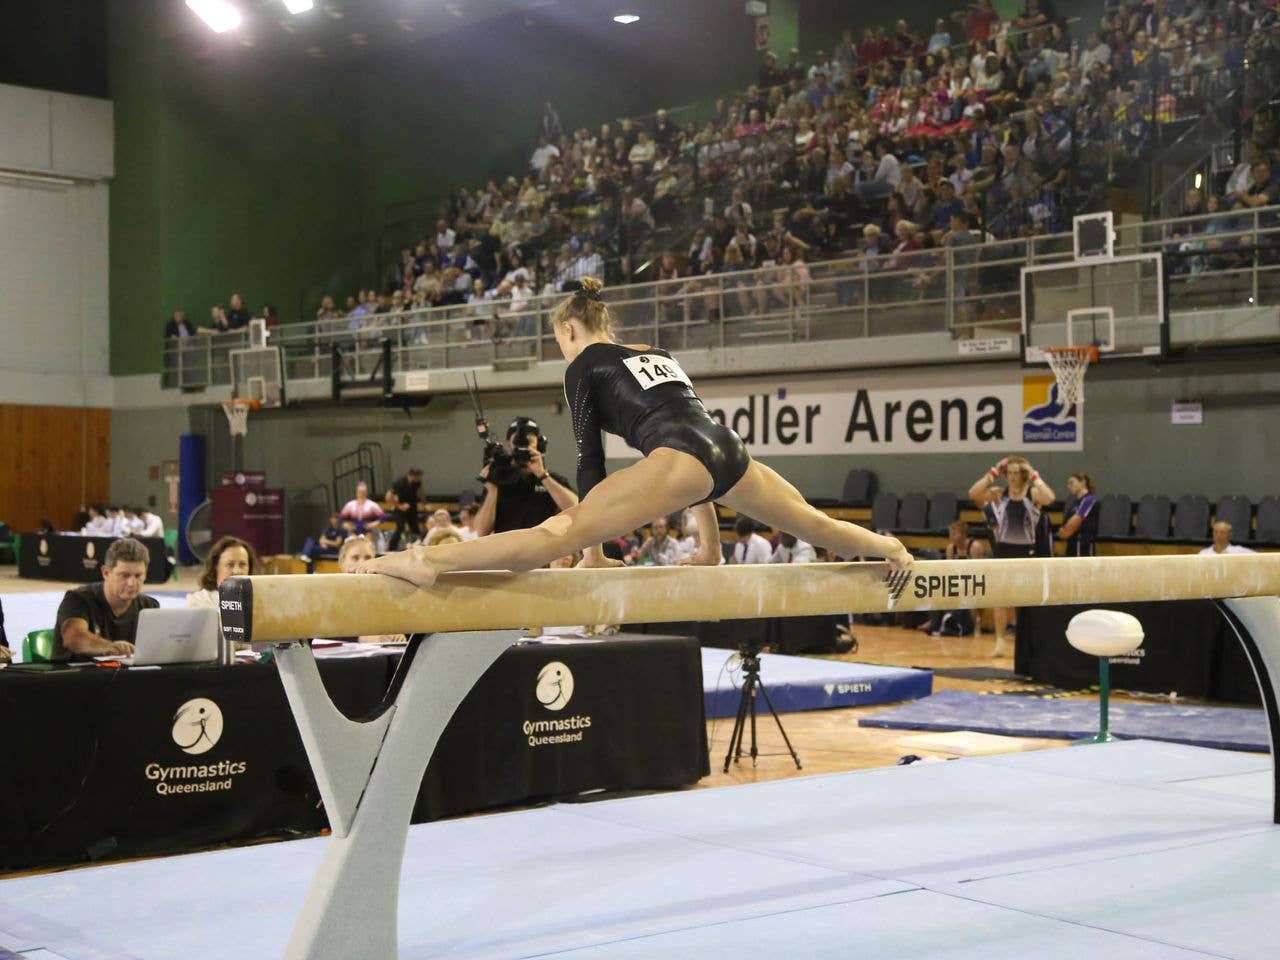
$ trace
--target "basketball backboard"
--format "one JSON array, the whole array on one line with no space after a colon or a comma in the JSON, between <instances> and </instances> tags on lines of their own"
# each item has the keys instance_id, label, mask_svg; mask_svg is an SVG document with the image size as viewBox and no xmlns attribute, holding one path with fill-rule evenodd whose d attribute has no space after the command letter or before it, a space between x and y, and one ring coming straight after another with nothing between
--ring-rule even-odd
<instances>
[{"instance_id":1,"label":"basketball backboard","mask_svg":"<svg viewBox=\"0 0 1280 960\"><path fill-rule=\"evenodd\" d=\"M1164 357L1168 344L1168 324L1162 257L1156 253L1024 267L1021 272L1022 337L1023 362L1028 365L1045 363L1043 351L1045 347L1096 346L1101 359L1128 357Z\"/></svg>"}]
</instances>

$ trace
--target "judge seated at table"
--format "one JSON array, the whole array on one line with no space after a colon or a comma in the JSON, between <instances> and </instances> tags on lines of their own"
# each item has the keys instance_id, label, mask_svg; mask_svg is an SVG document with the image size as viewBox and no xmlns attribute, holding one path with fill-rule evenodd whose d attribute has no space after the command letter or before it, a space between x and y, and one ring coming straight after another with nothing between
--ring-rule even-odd
<instances>
[{"instance_id":1,"label":"judge seated at table","mask_svg":"<svg viewBox=\"0 0 1280 960\"><path fill-rule=\"evenodd\" d=\"M1200 555L1243 554L1250 554L1255 552L1247 547L1232 543L1233 527L1229 522L1220 520L1214 523L1212 527L1213 541L1212 545L1204 548L1200 551Z\"/></svg>"},{"instance_id":2,"label":"judge seated at table","mask_svg":"<svg viewBox=\"0 0 1280 960\"><path fill-rule=\"evenodd\" d=\"M199 582L200 590L188 594L185 599L185 607L220 609L218 589L223 581L233 576L251 576L258 572L259 563L252 546L245 541L232 536L225 536L216 541L205 559Z\"/></svg>"},{"instance_id":3,"label":"judge seated at table","mask_svg":"<svg viewBox=\"0 0 1280 960\"><path fill-rule=\"evenodd\" d=\"M366 535L355 535L347 539L340 548L338 559L340 574L353 574L360 563L371 560L377 555L372 541ZM363 643L402 643L407 641L406 634L388 634L386 635L369 635L354 637L330 638Z\"/></svg>"},{"instance_id":4,"label":"judge seated at table","mask_svg":"<svg viewBox=\"0 0 1280 960\"><path fill-rule=\"evenodd\" d=\"M104 580L67 591L57 611L52 661L58 662L91 660L97 656L127 656L133 653L139 610L159 607L158 601L141 593L149 562L149 553L145 546L131 538L122 538L112 543L107 551L101 569Z\"/></svg>"}]
</instances>

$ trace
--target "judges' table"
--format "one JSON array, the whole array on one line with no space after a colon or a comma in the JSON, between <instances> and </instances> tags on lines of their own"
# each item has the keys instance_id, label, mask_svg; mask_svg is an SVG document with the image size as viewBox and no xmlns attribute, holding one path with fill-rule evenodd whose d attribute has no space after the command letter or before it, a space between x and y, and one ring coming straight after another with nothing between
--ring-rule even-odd
<instances>
[{"instance_id":1,"label":"judges' table","mask_svg":"<svg viewBox=\"0 0 1280 960\"><path fill-rule=\"evenodd\" d=\"M108 548L117 538L54 533L25 533L21 535L18 563L20 577L86 583L102 580L101 567ZM150 555L146 579L146 583L163 583L168 580L169 570L163 538L138 537L139 541L147 547Z\"/></svg>"},{"instance_id":2,"label":"judges' table","mask_svg":"<svg viewBox=\"0 0 1280 960\"><path fill-rule=\"evenodd\" d=\"M1098 684L1098 660L1072 648L1064 638L1069 619L1086 609L1101 608L1123 611L1136 617L1143 626L1145 637L1142 646L1131 654L1110 659L1111 684L1117 689L1156 693L1177 692L1180 696L1227 702L1259 704L1258 686L1240 644L1212 600L1019 608L1015 667L1018 673L1071 690Z\"/></svg>"},{"instance_id":3,"label":"judges' table","mask_svg":"<svg viewBox=\"0 0 1280 960\"><path fill-rule=\"evenodd\" d=\"M304 751L273 665L116 670L91 667L0 670L0 729L19 732L0 754L0 869L186 851L211 844L318 831L327 823ZM420 790L414 822L510 803L598 790L665 788L694 782L708 772L698 643L690 638L645 636L513 646L501 657L464 700L439 744ZM319 660L320 673L336 705L353 718L376 711L400 658L395 656ZM562 683L546 707L539 699L539 675L553 662L567 669L573 684Z\"/></svg>"}]
</instances>

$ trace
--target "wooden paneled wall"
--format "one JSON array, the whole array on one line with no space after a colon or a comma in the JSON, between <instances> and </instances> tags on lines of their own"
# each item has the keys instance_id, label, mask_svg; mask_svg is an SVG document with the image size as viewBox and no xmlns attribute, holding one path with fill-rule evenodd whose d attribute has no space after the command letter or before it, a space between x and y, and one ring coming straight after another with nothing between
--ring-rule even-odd
<instances>
[{"instance_id":1,"label":"wooden paneled wall","mask_svg":"<svg viewBox=\"0 0 1280 960\"><path fill-rule=\"evenodd\" d=\"M19 533L35 530L46 517L59 529L68 530L82 504L107 501L110 487L110 409L17 405L0 405L0 519Z\"/></svg>"}]
</instances>

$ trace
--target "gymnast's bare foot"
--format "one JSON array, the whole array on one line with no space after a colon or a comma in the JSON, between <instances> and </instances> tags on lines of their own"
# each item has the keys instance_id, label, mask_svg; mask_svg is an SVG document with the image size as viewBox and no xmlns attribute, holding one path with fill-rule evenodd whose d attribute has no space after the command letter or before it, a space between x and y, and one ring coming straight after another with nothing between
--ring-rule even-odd
<instances>
[{"instance_id":1,"label":"gymnast's bare foot","mask_svg":"<svg viewBox=\"0 0 1280 960\"><path fill-rule=\"evenodd\" d=\"M362 562L356 566L355 572L380 574L407 581L419 587L428 587L433 585L441 571L426 558L426 549L418 548L387 554L378 558Z\"/></svg>"}]
</instances>

